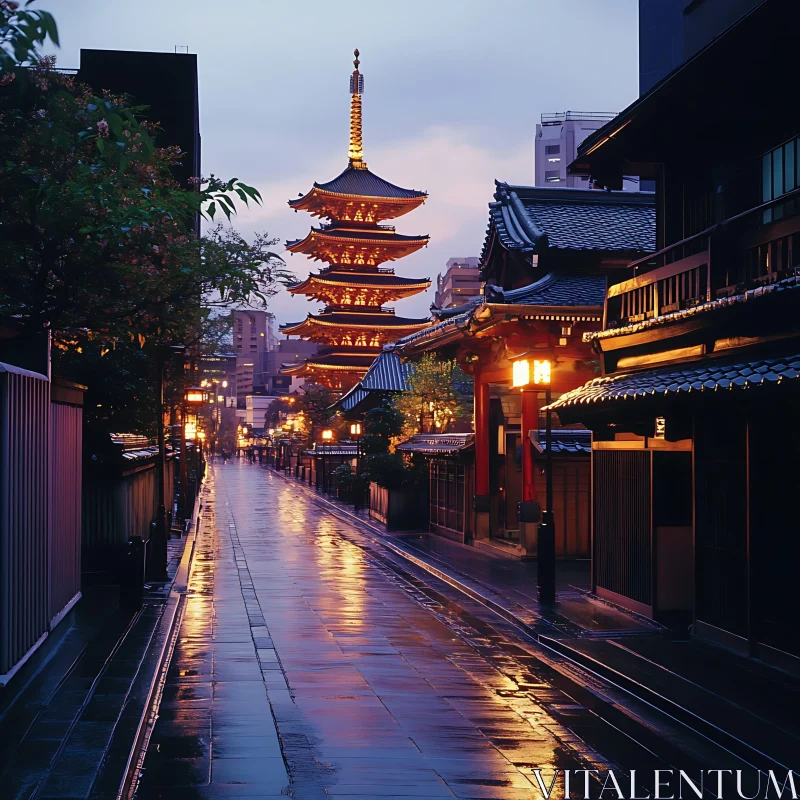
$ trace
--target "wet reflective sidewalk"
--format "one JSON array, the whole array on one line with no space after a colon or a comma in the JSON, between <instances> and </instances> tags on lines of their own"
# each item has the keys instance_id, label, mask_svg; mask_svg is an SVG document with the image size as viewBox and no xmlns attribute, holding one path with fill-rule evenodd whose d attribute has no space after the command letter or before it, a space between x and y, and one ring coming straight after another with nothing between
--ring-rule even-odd
<instances>
[{"instance_id":1,"label":"wet reflective sidewalk","mask_svg":"<svg viewBox=\"0 0 800 800\"><path fill-rule=\"evenodd\" d=\"M215 465L210 477L184 612L137 798L296 797L528 798L539 795L532 769L582 768L592 756L530 691L523 692L469 637L460 636L431 603L340 533L357 538L356 529L315 505L299 488L252 464ZM541 698L557 692L541 682L534 687Z\"/></svg>"}]
</instances>

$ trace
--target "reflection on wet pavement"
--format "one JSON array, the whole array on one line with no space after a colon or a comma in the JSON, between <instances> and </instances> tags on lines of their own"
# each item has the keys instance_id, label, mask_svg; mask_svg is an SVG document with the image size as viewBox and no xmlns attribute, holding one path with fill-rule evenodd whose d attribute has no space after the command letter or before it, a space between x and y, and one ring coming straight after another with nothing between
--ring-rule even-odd
<instances>
[{"instance_id":1,"label":"reflection on wet pavement","mask_svg":"<svg viewBox=\"0 0 800 800\"><path fill-rule=\"evenodd\" d=\"M530 657L523 649L499 651L482 631L451 617L441 603L347 539L358 534L285 481L251 464L217 465L210 482L183 619L137 798L279 797L400 797L527 798L537 795L532 769L597 767L600 759L563 724L577 706L530 671Z\"/></svg>"}]
</instances>

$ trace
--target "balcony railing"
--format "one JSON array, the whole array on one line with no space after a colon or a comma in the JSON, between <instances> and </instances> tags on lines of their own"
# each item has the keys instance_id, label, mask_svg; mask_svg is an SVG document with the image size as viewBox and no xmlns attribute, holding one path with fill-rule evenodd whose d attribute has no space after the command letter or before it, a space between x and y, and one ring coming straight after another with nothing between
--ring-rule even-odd
<instances>
[{"instance_id":1,"label":"balcony railing","mask_svg":"<svg viewBox=\"0 0 800 800\"><path fill-rule=\"evenodd\" d=\"M608 289L606 301L606 328L613 328L654 318L777 281L800 272L800 188L781 197L748 210L630 264L635 276Z\"/></svg>"}]
</instances>

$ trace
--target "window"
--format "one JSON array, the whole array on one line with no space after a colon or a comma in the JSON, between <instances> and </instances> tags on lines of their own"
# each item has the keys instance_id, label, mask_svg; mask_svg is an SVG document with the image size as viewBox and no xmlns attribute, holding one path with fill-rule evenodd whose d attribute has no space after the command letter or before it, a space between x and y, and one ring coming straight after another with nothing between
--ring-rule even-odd
<instances>
[{"instance_id":1,"label":"window","mask_svg":"<svg viewBox=\"0 0 800 800\"><path fill-rule=\"evenodd\" d=\"M545 170L545 182L559 182L561 179L560 175L560 171L556 170Z\"/></svg>"},{"instance_id":2,"label":"window","mask_svg":"<svg viewBox=\"0 0 800 800\"><path fill-rule=\"evenodd\" d=\"M549 156L552 155L556 155L560 154L560 145L545 145L545 154Z\"/></svg>"},{"instance_id":3,"label":"window","mask_svg":"<svg viewBox=\"0 0 800 800\"><path fill-rule=\"evenodd\" d=\"M762 158L762 202L768 202L794 190L800 185L800 159L798 159L798 148L800 148L800 136L766 153ZM779 205L767 210L763 214L764 224L780 219L784 216L785 206Z\"/></svg>"}]
</instances>

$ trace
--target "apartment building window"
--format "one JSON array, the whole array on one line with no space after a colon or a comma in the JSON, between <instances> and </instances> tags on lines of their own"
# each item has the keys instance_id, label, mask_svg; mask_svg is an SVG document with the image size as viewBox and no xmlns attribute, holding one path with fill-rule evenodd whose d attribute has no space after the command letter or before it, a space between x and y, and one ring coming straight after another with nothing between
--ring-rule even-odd
<instances>
[{"instance_id":1,"label":"apartment building window","mask_svg":"<svg viewBox=\"0 0 800 800\"><path fill-rule=\"evenodd\" d=\"M545 145L545 153L547 156L556 155L560 155L560 145L556 144L557 145Z\"/></svg>"},{"instance_id":2,"label":"apartment building window","mask_svg":"<svg viewBox=\"0 0 800 800\"><path fill-rule=\"evenodd\" d=\"M560 182L561 178L560 175L560 171L556 170L545 170L545 182Z\"/></svg>"},{"instance_id":3,"label":"apartment building window","mask_svg":"<svg viewBox=\"0 0 800 800\"><path fill-rule=\"evenodd\" d=\"M762 202L768 202L792 191L800 186L800 136L768 152L762 156ZM764 212L763 217L764 224L783 218L784 212L789 210L785 205L778 205Z\"/></svg>"}]
</instances>

